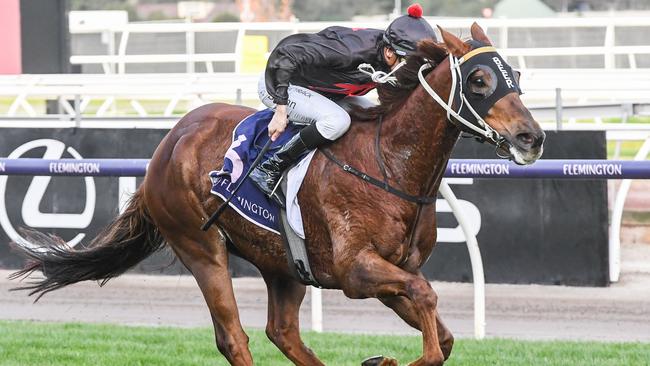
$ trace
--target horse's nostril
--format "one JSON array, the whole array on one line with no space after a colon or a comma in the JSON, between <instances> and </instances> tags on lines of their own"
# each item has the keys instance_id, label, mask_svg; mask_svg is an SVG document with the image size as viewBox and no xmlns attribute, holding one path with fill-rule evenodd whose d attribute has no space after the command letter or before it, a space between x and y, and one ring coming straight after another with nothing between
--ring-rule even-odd
<instances>
[{"instance_id":1,"label":"horse's nostril","mask_svg":"<svg viewBox=\"0 0 650 366\"><path fill-rule=\"evenodd\" d=\"M535 140L533 135L530 133L521 133L517 135L517 139L522 143L526 145L532 145L534 141Z\"/></svg>"},{"instance_id":2,"label":"horse's nostril","mask_svg":"<svg viewBox=\"0 0 650 366\"><path fill-rule=\"evenodd\" d=\"M545 139L545 135L543 132L538 136L536 136L535 140L532 146L530 147L535 148L540 147L543 143Z\"/></svg>"}]
</instances>

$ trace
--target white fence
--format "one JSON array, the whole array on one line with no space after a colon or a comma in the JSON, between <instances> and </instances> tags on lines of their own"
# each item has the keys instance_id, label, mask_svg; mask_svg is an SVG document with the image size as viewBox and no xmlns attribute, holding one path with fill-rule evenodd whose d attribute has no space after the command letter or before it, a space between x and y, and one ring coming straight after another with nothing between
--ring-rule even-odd
<instances>
[{"instance_id":1,"label":"white fence","mask_svg":"<svg viewBox=\"0 0 650 366\"><path fill-rule=\"evenodd\" d=\"M6 109L0 104L0 116L13 117L38 117L46 113L44 100L58 100L63 113L72 116L79 114L98 117L119 116L137 116L141 117L160 116L179 116L200 105L214 101L222 101L239 104L245 103L251 106L258 106L257 86L259 74L218 73L210 74L170 74L128 74L108 75L102 74L0 75L0 100L6 100ZM594 69L553 70L549 69L531 69L523 72L521 82L524 93L522 100L530 107L539 108L559 105L570 106L631 102L640 103L650 102L650 69L641 70L617 69L612 70ZM552 120L556 119L545 117L541 120ZM122 103L119 109L115 103ZM621 118L625 113L616 115Z\"/></svg>"},{"instance_id":2,"label":"white fence","mask_svg":"<svg viewBox=\"0 0 650 366\"><path fill-rule=\"evenodd\" d=\"M100 54L85 54L80 50L71 57L71 63L79 65L101 65L104 73L126 73L129 65L146 64L184 64L184 70L180 69L176 72L194 73L198 64L208 73L213 72L215 63L228 63L232 65L231 71L240 72L244 53L244 36L249 35L268 35L272 47L281 37L298 32L315 32L332 25L385 29L387 22L323 22L223 23L131 23L109 27L95 27L87 25L71 25L70 30L74 44L84 36L95 35L94 43L100 40L104 43L103 50L94 49ZM477 20L488 32L496 46L519 68L575 68L581 65L600 68L631 68L650 67L650 43L644 35L650 31L650 17L609 17L602 18L485 19ZM461 36L468 36L470 26L475 19L459 18L426 18L430 23L440 25ZM208 38L202 44L207 52L197 50L198 36ZM175 43L176 53L162 52L157 49L169 48L169 42ZM132 38L150 35L147 42L134 42ZM212 43L221 47L209 47ZM169 37L175 36L174 42Z\"/></svg>"},{"instance_id":3,"label":"white fence","mask_svg":"<svg viewBox=\"0 0 650 366\"><path fill-rule=\"evenodd\" d=\"M45 114L43 100L58 100L64 112L69 115L82 114L89 115L88 108L94 106L92 115L99 117L111 116L128 114L145 117L155 114L164 116L181 115L198 106L213 101L227 101L233 103L240 103L244 100L258 100L257 87L258 75L221 74L152 74L106 75L100 74L4 75L0 75L0 97L8 100L10 104L7 110L0 114L9 117L23 116L34 117ZM147 109L143 104L155 101L156 112ZM126 102L129 106L123 106L118 110L114 104L120 101ZM71 102L78 98L77 106ZM179 102L185 102L184 106L178 106Z\"/></svg>"}]
</instances>

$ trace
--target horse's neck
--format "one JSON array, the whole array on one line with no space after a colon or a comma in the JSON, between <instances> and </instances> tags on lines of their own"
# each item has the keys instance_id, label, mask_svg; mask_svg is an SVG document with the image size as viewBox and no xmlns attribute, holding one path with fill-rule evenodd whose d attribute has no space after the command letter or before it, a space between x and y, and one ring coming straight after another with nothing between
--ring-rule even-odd
<instances>
[{"instance_id":1,"label":"horse's neck","mask_svg":"<svg viewBox=\"0 0 650 366\"><path fill-rule=\"evenodd\" d=\"M459 135L460 131L447 120L446 113L428 94L423 88L419 86L409 97L400 109L385 120L382 130L381 149L387 166L392 173L394 179L409 193L430 195L435 194L451 152ZM442 70L434 70L434 77L427 77L435 91L442 96L448 96L450 88L450 72Z\"/></svg>"}]
</instances>

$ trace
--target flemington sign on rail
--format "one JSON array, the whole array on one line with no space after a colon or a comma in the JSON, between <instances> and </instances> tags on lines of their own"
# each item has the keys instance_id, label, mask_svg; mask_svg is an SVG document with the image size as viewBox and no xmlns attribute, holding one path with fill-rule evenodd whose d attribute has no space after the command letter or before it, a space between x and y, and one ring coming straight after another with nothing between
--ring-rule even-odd
<instances>
[{"instance_id":1,"label":"flemington sign on rail","mask_svg":"<svg viewBox=\"0 0 650 366\"><path fill-rule=\"evenodd\" d=\"M51 159L29 158L8 159L0 158L0 175L36 175L59 176L83 176L106 177L110 176L125 177L140 177L145 175L149 163L149 159L131 159L127 158L115 159Z\"/></svg>"},{"instance_id":2,"label":"flemington sign on rail","mask_svg":"<svg viewBox=\"0 0 650 366\"><path fill-rule=\"evenodd\" d=\"M91 175L100 173L100 163L95 162L64 161L60 162L53 162L49 163L49 172L57 174L78 174Z\"/></svg>"},{"instance_id":3,"label":"flemington sign on rail","mask_svg":"<svg viewBox=\"0 0 650 366\"><path fill-rule=\"evenodd\" d=\"M610 176L619 177L623 176L623 170L622 168L623 164L619 163L604 163L594 163L590 164L580 163L563 164L563 173L567 176L595 176L606 177Z\"/></svg>"},{"instance_id":4,"label":"flemington sign on rail","mask_svg":"<svg viewBox=\"0 0 650 366\"><path fill-rule=\"evenodd\" d=\"M496 160L472 159L462 160L450 159L445 175L447 177L494 178L531 178L554 179L592 179L596 178L603 179L645 179L650 178L650 161L631 161L623 160L619 161L607 160L587 160L543 159L530 166L520 166L511 162Z\"/></svg>"}]
</instances>

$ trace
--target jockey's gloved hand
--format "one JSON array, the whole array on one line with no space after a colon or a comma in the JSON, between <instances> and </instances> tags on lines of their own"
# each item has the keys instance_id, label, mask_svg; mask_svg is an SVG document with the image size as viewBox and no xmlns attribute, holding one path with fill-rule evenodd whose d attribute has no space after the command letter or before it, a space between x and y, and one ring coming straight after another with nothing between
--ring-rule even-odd
<instances>
[{"instance_id":1,"label":"jockey's gloved hand","mask_svg":"<svg viewBox=\"0 0 650 366\"><path fill-rule=\"evenodd\" d=\"M286 129L288 122L287 109L287 105L277 105L274 116L268 126L268 133L272 141L275 141L282 133Z\"/></svg>"}]
</instances>

